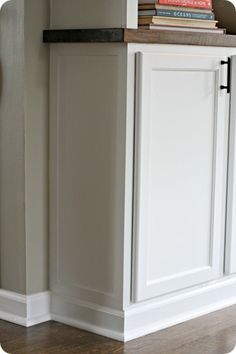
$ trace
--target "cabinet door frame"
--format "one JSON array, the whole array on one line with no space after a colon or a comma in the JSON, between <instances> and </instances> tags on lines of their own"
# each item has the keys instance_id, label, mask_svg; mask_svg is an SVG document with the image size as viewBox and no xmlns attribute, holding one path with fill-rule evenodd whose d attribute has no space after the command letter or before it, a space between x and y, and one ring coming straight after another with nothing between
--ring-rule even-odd
<instances>
[{"instance_id":1,"label":"cabinet door frame","mask_svg":"<svg viewBox=\"0 0 236 354\"><path fill-rule=\"evenodd\" d=\"M140 199L141 189L144 188L142 184L142 170L145 170L145 166L143 166L142 155L145 154L142 138L142 118L146 112L147 117L149 113L145 97L149 97L149 89L150 71L153 67L157 67L156 62L161 63L161 69L168 68L168 65L173 65L173 57L162 54L140 52L136 54L136 104L135 161L134 186L134 207L133 230L133 277L132 300L135 302L142 301L154 297L177 291L215 279L223 275L225 226L225 207L226 191L228 132L228 117L226 113L227 100L227 94L225 90L220 91L220 85L225 83L226 77L226 68L220 65L221 60L225 60L227 58L214 56L211 57L205 56L194 57L199 61L199 69L207 71L215 71L216 79L215 93L217 108L215 115L216 122L214 142L214 147L213 172L214 176L213 185L213 198L212 205L214 208L214 219L212 214L212 226L214 230L212 231L211 260L211 266L199 272L195 282L185 282L185 286L182 288L164 286L164 290L161 289L163 285L162 281L156 281L154 285L149 286L147 283L147 244L141 234L140 227ZM186 66L186 60L183 68L191 70L191 60ZM181 54L179 60L176 64L176 69L181 68ZM177 283L179 279L171 279Z\"/></svg>"},{"instance_id":2,"label":"cabinet door frame","mask_svg":"<svg viewBox=\"0 0 236 354\"><path fill-rule=\"evenodd\" d=\"M236 94L236 56L231 56L231 84L230 91L231 95L230 104L230 111L229 134L229 147L228 170L228 177L227 200L227 212L226 235L225 258L225 271L226 275L230 275L236 273L236 102L235 98Z\"/></svg>"}]
</instances>

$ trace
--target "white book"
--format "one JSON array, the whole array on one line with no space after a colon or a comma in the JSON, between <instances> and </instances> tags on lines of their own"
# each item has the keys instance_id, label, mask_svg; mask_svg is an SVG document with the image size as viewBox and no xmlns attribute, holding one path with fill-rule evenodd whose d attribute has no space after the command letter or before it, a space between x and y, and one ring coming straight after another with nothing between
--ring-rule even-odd
<instances>
[{"instance_id":1,"label":"white book","mask_svg":"<svg viewBox=\"0 0 236 354\"><path fill-rule=\"evenodd\" d=\"M174 31L193 32L203 33L218 34L223 34L225 33L225 29L221 28L214 28L216 29L195 27L194 28L190 27L172 26L159 25L149 24L151 25L147 25L139 26L139 29L146 29L162 31Z\"/></svg>"}]
</instances>

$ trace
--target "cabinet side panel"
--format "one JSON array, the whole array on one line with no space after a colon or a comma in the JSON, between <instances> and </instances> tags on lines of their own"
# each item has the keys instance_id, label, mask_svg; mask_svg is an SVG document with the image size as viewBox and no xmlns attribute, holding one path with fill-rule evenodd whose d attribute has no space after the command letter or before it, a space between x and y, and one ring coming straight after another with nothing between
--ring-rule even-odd
<instances>
[{"instance_id":1,"label":"cabinet side panel","mask_svg":"<svg viewBox=\"0 0 236 354\"><path fill-rule=\"evenodd\" d=\"M124 201L124 166L125 132L125 105L122 99L125 92L125 81L123 77L122 58L118 50L102 51L103 46L98 50L88 45L53 47L51 66L52 70L51 87L52 108L51 113L51 232L52 239L51 248L52 261L51 266L51 284L53 291L58 292L84 300L108 306L118 306L122 296L123 205Z\"/></svg>"}]
</instances>

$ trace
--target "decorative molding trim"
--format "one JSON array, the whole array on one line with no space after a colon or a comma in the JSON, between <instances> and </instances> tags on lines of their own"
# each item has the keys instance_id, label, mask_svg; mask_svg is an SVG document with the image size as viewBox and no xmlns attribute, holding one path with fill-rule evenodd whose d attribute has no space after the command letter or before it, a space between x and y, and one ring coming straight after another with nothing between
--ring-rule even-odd
<instances>
[{"instance_id":1,"label":"decorative molding trim","mask_svg":"<svg viewBox=\"0 0 236 354\"><path fill-rule=\"evenodd\" d=\"M0 320L1 320L9 322L22 326L27 327L26 321L25 317L16 315L14 314L9 313L11 312L0 311Z\"/></svg>"},{"instance_id":2,"label":"decorative molding trim","mask_svg":"<svg viewBox=\"0 0 236 354\"><path fill-rule=\"evenodd\" d=\"M51 320L53 320L88 331L123 342L126 342L134 339L181 323L236 304L236 279L233 277L225 280L212 283L206 286L163 298L150 300L150 301L132 305L124 311L121 311L75 299L75 298L57 294L50 295L50 291L27 296L10 292L4 290L0 290L0 319L1 319L27 327Z\"/></svg>"},{"instance_id":3,"label":"decorative molding trim","mask_svg":"<svg viewBox=\"0 0 236 354\"><path fill-rule=\"evenodd\" d=\"M29 295L23 295L16 293L4 290L0 290L0 319L4 320L20 325L28 327L44 322L51 320L50 307L50 292L46 292Z\"/></svg>"},{"instance_id":4,"label":"decorative molding trim","mask_svg":"<svg viewBox=\"0 0 236 354\"><path fill-rule=\"evenodd\" d=\"M109 338L123 342L124 342L124 334L120 332L99 326L94 325L90 323L81 321L78 319L74 319L67 316L62 316L54 314L52 314L52 320L68 325L74 327L87 331L103 336Z\"/></svg>"},{"instance_id":5,"label":"decorative molding trim","mask_svg":"<svg viewBox=\"0 0 236 354\"><path fill-rule=\"evenodd\" d=\"M80 306L80 307L95 311L96 312L101 312L110 315L120 318L124 318L124 312L122 311L111 308L93 303L82 300L79 299L71 296L66 296L61 294L57 294L55 291L52 295L54 299L59 298L65 302L66 302L69 304Z\"/></svg>"},{"instance_id":6,"label":"decorative molding trim","mask_svg":"<svg viewBox=\"0 0 236 354\"><path fill-rule=\"evenodd\" d=\"M27 322L26 297L27 296L4 290L0 290L0 319L15 323L19 325L26 326Z\"/></svg>"},{"instance_id":7,"label":"decorative molding trim","mask_svg":"<svg viewBox=\"0 0 236 354\"><path fill-rule=\"evenodd\" d=\"M69 325L88 331L123 342L124 340L124 316L123 311L121 311L106 307L95 304L91 304L74 298L61 295L57 294L52 294L51 301L51 310L52 314L51 316L53 320Z\"/></svg>"},{"instance_id":8,"label":"decorative molding trim","mask_svg":"<svg viewBox=\"0 0 236 354\"><path fill-rule=\"evenodd\" d=\"M42 292L44 293L39 293L27 296L27 327L28 327L44 322L51 320L51 312L50 314L51 306L51 297L50 292Z\"/></svg>"},{"instance_id":9,"label":"decorative molding trim","mask_svg":"<svg viewBox=\"0 0 236 354\"><path fill-rule=\"evenodd\" d=\"M93 43L100 42L105 43L109 42L116 43L124 43L124 29L120 28L113 29L109 29L103 28L105 29L78 29L56 30L43 30L43 42L46 43L86 43L88 42Z\"/></svg>"},{"instance_id":10,"label":"decorative molding trim","mask_svg":"<svg viewBox=\"0 0 236 354\"><path fill-rule=\"evenodd\" d=\"M229 278L222 281L209 284L209 285L188 291L183 292L180 294L169 296L163 299L159 298L145 303L135 304L125 311L124 340L125 342L181 323L210 313L236 304L236 278Z\"/></svg>"},{"instance_id":11,"label":"decorative molding trim","mask_svg":"<svg viewBox=\"0 0 236 354\"><path fill-rule=\"evenodd\" d=\"M58 294L52 294L52 319L56 321L86 330L101 335L117 340L125 342L181 323L236 304L236 279L232 277L203 286L189 290L144 302L132 305L124 311L120 311L97 305L88 303L71 297Z\"/></svg>"}]
</instances>

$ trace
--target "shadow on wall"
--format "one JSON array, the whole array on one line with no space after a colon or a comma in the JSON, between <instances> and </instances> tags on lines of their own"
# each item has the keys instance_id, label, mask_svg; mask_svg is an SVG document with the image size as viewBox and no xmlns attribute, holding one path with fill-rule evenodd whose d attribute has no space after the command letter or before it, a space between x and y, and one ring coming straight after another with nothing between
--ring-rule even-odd
<instances>
[{"instance_id":1,"label":"shadow on wall","mask_svg":"<svg viewBox=\"0 0 236 354\"><path fill-rule=\"evenodd\" d=\"M235 6L232 2L225 0L213 0L213 7L216 17L216 18L219 22L218 27L222 28L226 28L227 34L236 34L236 10Z\"/></svg>"}]
</instances>

